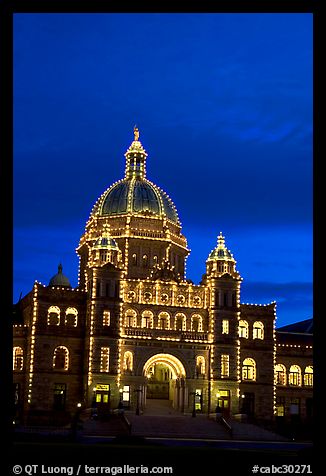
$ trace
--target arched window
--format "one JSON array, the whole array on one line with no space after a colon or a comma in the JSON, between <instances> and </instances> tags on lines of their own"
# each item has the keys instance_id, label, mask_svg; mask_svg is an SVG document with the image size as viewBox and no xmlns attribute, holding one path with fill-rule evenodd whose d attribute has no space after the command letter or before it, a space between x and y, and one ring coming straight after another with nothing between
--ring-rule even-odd
<instances>
[{"instance_id":1,"label":"arched window","mask_svg":"<svg viewBox=\"0 0 326 476\"><path fill-rule=\"evenodd\" d=\"M301 386L301 370L299 366L297 365L293 365L290 367L289 376L289 385L296 386Z\"/></svg>"},{"instance_id":2,"label":"arched window","mask_svg":"<svg viewBox=\"0 0 326 476\"><path fill-rule=\"evenodd\" d=\"M137 255L135 252L132 256L132 264L133 266L137 266Z\"/></svg>"},{"instance_id":3,"label":"arched window","mask_svg":"<svg viewBox=\"0 0 326 476\"><path fill-rule=\"evenodd\" d=\"M126 351L124 354L123 365L123 369L127 371L132 371L133 369L133 353L130 351Z\"/></svg>"},{"instance_id":4,"label":"arched window","mask_svg":"<svg viewBox=\"0 0 326 476\"><path fill-rule=\"evenodd\" d=\"M260 321L256 321L253 326L253 339L264 339L264 324Z\"/></svg>"},{"instance_id":5,"label":"arched window","mask_svg":"<svg viewBox=\"0 0 326 476\"><path fill-rule=\"evenodd\" d=\"M191 330L195 332L202 332L203 330L202 316L198 314L195 314L191 316Z\"/></svg>"},{"instance_id":6,"label":"arched window","mask_svg":"<svg viewBox=\"0 0 326 476\"><path fill-rule=\"evenodd\" d=\"M275 367L275 383L278 385L286 385L286 369L284 365L282 364L277 364Z\"/></svg>"},{"instance_id":7,"label":"arched window","mask_svg":"<svg viewBox=\"0 0 326 476\"><path fill-rule=\"evenodd\" d=\"M146 268L148 267L148 257L145 253L142 258L142 266Z\"/></svg>"},{"instance_id":8,"label":"arched window","mask_svg":"<svg viewBox=\"0 0 326 476\"><path fill-rule=\"evenodd\" d=\"M56 370L68 370L69 366L69 353L68 349L64 346L59 346L55 348L53 356L53 368Z\"/></svg>"},{"instance_id":9,"label":"arched window","mask_svg":"<svg viewBox=\"0 0 326 476\"><path fill-rule=\"evenodd\" d=\"M60 308L56 306L50 306L48 309L47 320L47 324L50 325L60 325Z\"/></svg>"},{"instance_id":10,"label":"arched window","mask_svg":"<svg viewBox=\"0 0 326 476\"><path fill-rule=\"evenodd\" d=\"M125 326L128 327L136 327L137 325L137 315L136 311L132 309L128 309L125 313Z\"/></svg>"},{"instance_id":11,"label":"arched window","mask_svg":"<svg viewBox=\"0 0 326 476\"><path fill-rule=\"evenodd\" d=\"M143 310L141 321L141 327L146 328L153 328L153 314L151 311L147 310L145 310L144 312Z\"/></svg>"},{"instance_id":12,"label":"arched window","mask_svg":"<svg viewBox=\"0 0 326 476\"><path fill-rule=\"evenodd\" d=\"M157 265L158 261L158 257L159 256L155 255L153 257L153 262L154 266Z\"/></svg>"},{"instance_id":13,"label":"arched window","mask_svg":"<svg viewBox=\"0 0 326 476\"><path fill-rule=\"evenodd\" d=\"M186 318L185 314L181 313L177 313L175 316L175 330L181 331L186 330Z\"/></svg>"},{"instance_id":14,"label":"arched window","mask_svg":"<svg viewBox=\"0 0 326 476\"><path fill-rule=\"evenodd\" d=\"M76 308L70 307L66 309L65 319L65 323L67 326L76 327L77 327L78 319L78 312Z\"/></svg>"},{"instance_id":15,"label":"arched window","mask_svg":"<svg viewBox=\"0 0 326 476\"><path fill-rule=\"evenodd\" d=\"M243 361L242 370L242 380L246 380L255 381L256 379L256 365L255 361L251 358L247 358Z\"/></svg>"},{"instance_id":16,"label":"arched window","mask_svg":"<svg viewBox=\"0 0 326 476\"><path fill-rule=\"evenodd\" d=\"M199 375L201 376L205 375L205 359L202 355L196 357L196 375L199 376Z\"/></svg>"},{"instance_id":17,"label":"arched window","mask_svg":"<svg viewBox=\"0 0 326 476\"><path fill-rule=\"evenodd\" d=\"M13 350L13 370L18 371L24 370L23 369L23 349L20 347L14 347Z\"/></svg>"},{"instance_id":18,"label":"arched window","mask_svg":"<svg viewBox=\"0 0 326 476\"><path fill-rule=\"evenodd\" d=\"M244 320L240 320L239 323L239 337L248 339L249 331L249 329L248 322Z\"/></svg>"},{"instance_id":19,"label":"arched window","mask_svg":"<svg viewBox=\"0 0 326 476\"><path fill-rule=\"evenodd\" d=\"M312 366L308 366L305 368L304 377L304 385L312 387L313 385L313 368Z\"/></svg>"},{"instance_id":20,"label":"arched window","mask_svg":"<svg viewBox=\"0 0 326 476\"><path fill-rule=\"evenodd\" d=\"M161 312L158 317L158 328L161 329L169 329L170 327L170 315L166 312Z\"/></svg>"}]
</instances>

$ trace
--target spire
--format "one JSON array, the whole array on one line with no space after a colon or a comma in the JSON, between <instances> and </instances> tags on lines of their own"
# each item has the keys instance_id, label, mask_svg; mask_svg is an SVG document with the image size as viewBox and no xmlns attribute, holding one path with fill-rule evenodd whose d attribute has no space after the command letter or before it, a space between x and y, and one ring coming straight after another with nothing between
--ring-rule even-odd
<instances>
[{"instance_id":1,"label":"spire","mask_svg":"<svg viewBox=\"0 0 326 476\"><path fill-rule=\"evenodd\" d=\"M232 254L227 248L225 244L225 238L222 233L221 231L217 238L217 246L211 252L208 258L209 261L216 260L231 261L235 262L235 261Z\"/></svg>"},{"instance_id":2,"label":"spire","mask_svg":"<svg viewBox=\"0 0 326 476\"><path fill-rule=\"evenodd\" d=\"M135 125L133 130L134 134L134 140L128 149L125 154L126 160L125 178L129 179L134 178L142 179L146 177L146 159L148 155L139 140L139 135L140 135L138 127Z\"/></svg>"},{"instance_id":3,"label":"spire","mask_svg":"<svg viewBox=\"0 0 326 476\"><path fill-rule=\"evenodd\" d=\"M134 141L138 141L139 137L139 130L137 126L135 124L134 129Z\"/></svg>"},{"instance_id":4,"label":"spire","mask_svg":"<svg viewBox=\"0 0 326 476\"><path fill-rule=\"evenodd\" d=\"M222 234L222 232L219 233L221 234L219 234L217 239L218 241L217 240L218 246L218 248L223 248L224 250L225 246L225 238Z\"/></svg>"}]
</instances>

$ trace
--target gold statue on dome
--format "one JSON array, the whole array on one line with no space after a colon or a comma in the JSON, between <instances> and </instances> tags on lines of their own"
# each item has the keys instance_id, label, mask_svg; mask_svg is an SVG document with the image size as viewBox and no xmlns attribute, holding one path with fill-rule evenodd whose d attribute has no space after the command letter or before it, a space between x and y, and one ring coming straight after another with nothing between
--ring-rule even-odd
<instances>
[{"instance_id":1,"label":"gold statue on dome","mask_svg":"<svg viewBox=\"0 0 326 476\"><path fill-rule=\"evenodd\" d=\"M135 124L134 129L134 140L137 141L139 140L139 130L137 126Z\"/></svg>"}]
</instances>

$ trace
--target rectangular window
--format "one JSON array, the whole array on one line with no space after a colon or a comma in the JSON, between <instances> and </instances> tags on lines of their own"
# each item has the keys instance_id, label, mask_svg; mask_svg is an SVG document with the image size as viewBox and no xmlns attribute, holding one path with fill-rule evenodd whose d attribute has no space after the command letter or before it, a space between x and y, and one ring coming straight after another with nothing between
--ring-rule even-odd
<instances>
[{"instance_id":1,"label":"rectangular window","mask_svg":"<svg viewBox=\"0 0 326 476\"><path fill-rule=\"evenodd\" d=\"M100 297L101 293L101 283L98 281L96 284L96 297Z\"/></svg>"},{"instance_id":2,"label":"rectangular window","mask_svg":"<svg viewBox=\"0 0 326 476\"><path fill-rule=\"evenodd\" d=\"M108 310L104 311L103 312L103 326L110 326L110 311L106 311Z\"/></svg>"},{"instance_id":3,"label":"rectangular window","mask_svg":"<svg viewBox=\"0 0 326 476\"><path fill-rule=\"evenodd\" d=\"M201 411L202 409L202 389L196 389L195 396L195 408L197 411Z\"/></svg>"},{"instance_id":4,"label":"rectangular window","mask_svg":"<svg viewBox=\"0 0 326 476\"><path fill-rule=\"evenodd\" d=\"M56 383L54 384L53 397L53 406L54 410L56 410L60 411L65 409L66 395L66 384L60 384Z\"/></svg>"},{"instance_id":5,"label":"rectangular window","mask_svg":"<svg viewBox=\"0 0 326 476\"><path fill-rule=\"evenodd\" d=\"M122 400L124 405L129 406L130 402L130 387L129 385L125 385L123 388L122 396Z\"/></svg>"},{"instance_id":6,"label":"rectangular window","mask_svg":"<svg viewBox=\"0 0 326 476\"><path fill-rule=\"evenodd\" d=\"M229 334L229 320L225 319L223 319L222 322L222 334Z\"/></svg>"},{"instance_id":7,"label":"rectangular window","mask_svg":"<svg viewBox=\"0 0 326 476\"><path fill-rule=\"evenodd\" d=\"M279 417L284 417L285 415L285 398L283 397L277 397L276 400L276 416Z\"/></svg>"},{"instance_id":8,"label":"rectangular window","mask_svg":"<svg viewBox=\"0 0 326 476\"><path fill-rule=\"evenodd\" d=\"M222 354L221 357L221 377L229 377L229 355L225 354Z\"/></svg>"},{"instance_id":9,"label":"rectangular window","mask_svg":"<svg viewBox=\"0 0 326 476\"><path fill-rule=\"evenodd\" d=\"M101 352L100 371L102 372L109 372L109 347L101 347Z\"/></svg>"},{"instance_id":10,"label":"rectangular window","mask_svg":"<svg viewBox=\"0 0 326 476\"><path fill-rule=\"evenodd\" d=\"M13 391L14 403L15 407L19 405L20 403L20 384L18 383L14 383L13 386Z\"/></svg>"},{"instance_id":11,"label":"rectangular window","mask_svg":"<svg viewBox=\"0 0 326 476\"><path fill-rule=\"evenodd\" d=\"M290 413L291 416L295 415L299 415L300 413L300 399L298 398L291 398L290 403L289 409Z\"/></svg>"}]
</instances>

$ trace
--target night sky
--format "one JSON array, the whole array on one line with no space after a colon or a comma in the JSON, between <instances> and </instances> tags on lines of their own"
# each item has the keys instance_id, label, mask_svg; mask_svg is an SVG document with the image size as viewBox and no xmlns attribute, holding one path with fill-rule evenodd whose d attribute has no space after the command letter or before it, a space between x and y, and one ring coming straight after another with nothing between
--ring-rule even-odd
<instances>
[{"instance_id":1,"label":"night sky","mask_svg":"<svg viewBox=\"0 0 326 476\"><path fill-rule=\"evenodd\" d=\"M149 155L147 161L147 178L165 190L175 203L191 253L187 263L187 278L198 284L205 270L205 262L221 230L243 278L241 302L264 304L277 301L277 327L312 317L312 14L295 13L151 14L14 14L14 302L30 291L35 280L47 285L60 262L73 287L77 285L78 259L75 251L94 203L106 188L124 176L125 152L132 141L134 124L139 127L141 142Z\"/></svg>"}]
</instances>

